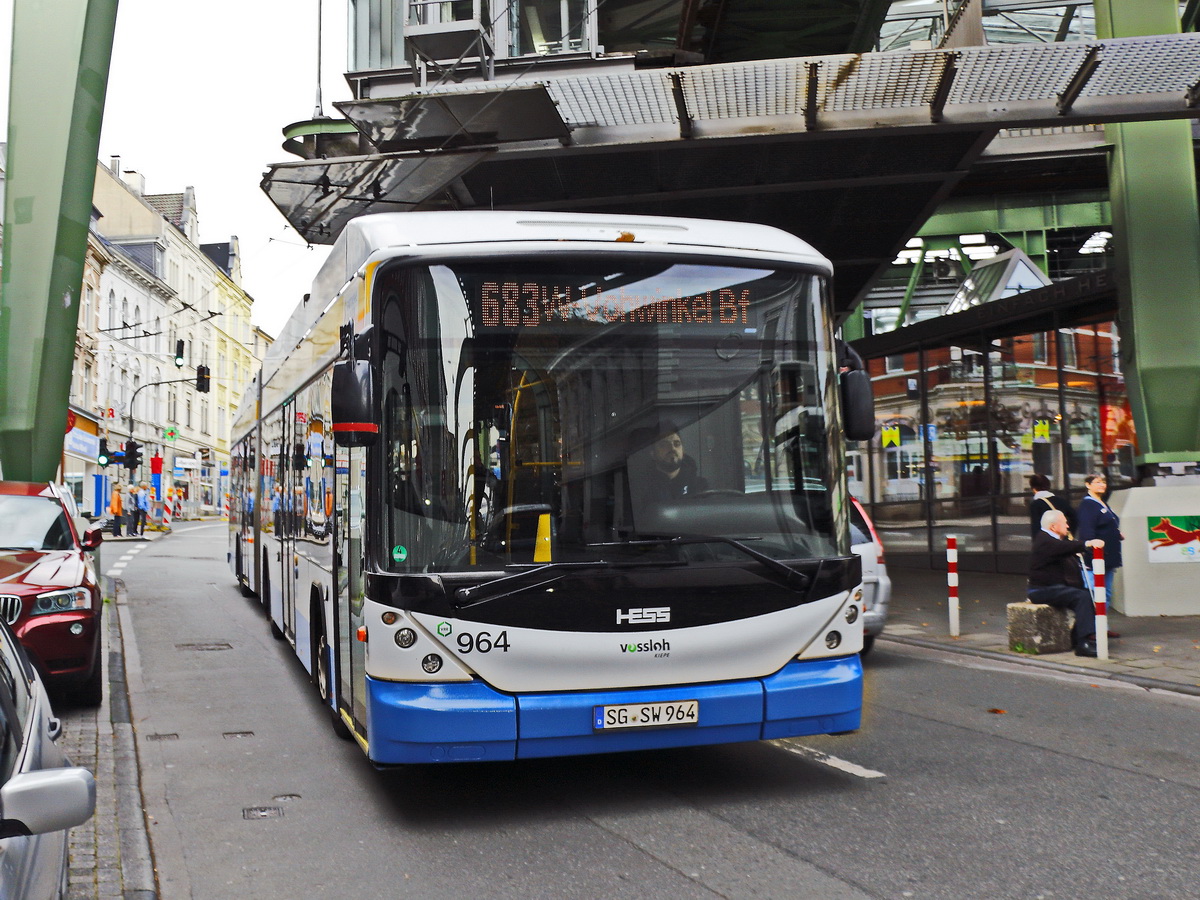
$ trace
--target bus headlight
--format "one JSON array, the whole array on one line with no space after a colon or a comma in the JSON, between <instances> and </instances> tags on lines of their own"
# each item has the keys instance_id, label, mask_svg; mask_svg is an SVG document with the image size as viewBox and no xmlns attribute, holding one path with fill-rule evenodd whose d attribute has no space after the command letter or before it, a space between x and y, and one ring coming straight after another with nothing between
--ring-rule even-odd
<instances>
[{"instance_id":1,"label":"bus headlight","mask_svg":"<svg viewBox=\"0 0 1200 900\"><path fill-rule=\"evenodd\" d=\"M422 667L425 672L429 674L433 674L439 671L443 664L442 658L436 654L429 654L422 659Z\"/></svg>"},{"instance_id":2,"label":"bus headlight","mask_svg":"<svg viewBox=\"0 0 1200 900\"><path fill-rule=\"evenodd\" d=\"M859 608L855 605L850 605L845 611L845 621L849 624L855 623L859 617Z\"/></svg>"},{"instance_id":3,"label":"bus headlight","mask_svg":"<svg viewBox=\"0 0 1200 900\"><path fill-rule=\"evenodd\" d=\"M417 637L416 633L413 629L405 627L397 631L395 635L395 643L400 647L407 650L415 644Z\"/></svg>"},{"instance_id":4,"label":"bus headlight","mask_svg":"<svg viewBox=\"0 0 1200 900\"><path fill-rule=\"evenodd\" d=\"M825 640L826 647L829 649L835 649L841 644L842 637L839 631L831 631L826 635Z\"/></svg>"}]
</instances>

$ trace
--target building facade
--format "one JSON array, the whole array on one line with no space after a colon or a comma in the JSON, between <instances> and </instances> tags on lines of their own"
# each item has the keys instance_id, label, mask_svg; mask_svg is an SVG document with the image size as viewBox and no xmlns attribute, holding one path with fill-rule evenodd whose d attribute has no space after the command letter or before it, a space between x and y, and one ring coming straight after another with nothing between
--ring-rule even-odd
<instances>
[{"instance_id":1,"label":"building facade","mask_svg":"<svg viewBox=\"0 0 1200 900\"><path fill-rule=\"evenodd\" d=\"M99 515L109 506L113 487L134 483L151 485L158 505L168 499L186 515L223 513L229 466L228 411L236 406L270 339L251 324L252 298L242 289L238 242L200 245L195 195L191 188L172 194L147 194L141 174L122 169L118 157L108 166L98 165L94 195L95 210L84 279L71 401L76 433L69 432L63 455L63 478L72 487L82 507ZM102 440L112 454L121 453L131 439L141 446L141 464L129 469L120 458L103 467L96 458ZM208 371L208 391L201 390L197 375Z\"/></svg>"}]
</instances>

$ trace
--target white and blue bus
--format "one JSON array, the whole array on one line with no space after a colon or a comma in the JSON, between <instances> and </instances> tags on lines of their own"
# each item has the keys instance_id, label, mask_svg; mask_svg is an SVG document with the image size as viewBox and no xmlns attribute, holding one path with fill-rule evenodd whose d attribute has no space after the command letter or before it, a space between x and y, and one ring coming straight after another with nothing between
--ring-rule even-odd
<instances>
[{"instance_id":1,"label":"white and blue bus","mask_svg":"<svg viewBox=\"0 0 1200 900\"><path fill-rule=\"evenodd\" d=\"M265 363L234 424L230 561L243 590L262 599L274 634L292 645L330 709L336 731L357 741L375 765L526 758L747 741L856 730L860 725L862 622L860 563L849 547L844 441L869 436L875 425L865 371L840 372L827 296L830 264L807 244L779 230L756 225L688 219L491 211L386 214L352 219Z\"/></svg>"}]
</instances>

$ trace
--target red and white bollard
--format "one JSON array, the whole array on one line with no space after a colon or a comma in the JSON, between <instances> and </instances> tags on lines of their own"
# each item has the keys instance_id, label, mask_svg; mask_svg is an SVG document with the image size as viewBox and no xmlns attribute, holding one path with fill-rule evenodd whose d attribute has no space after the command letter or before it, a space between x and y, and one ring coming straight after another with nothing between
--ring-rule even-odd
<instances>
[{"instance_id":1,"label":"red and white bollard","mask_svg":"<svg viewBox=\"0 0 1200 900\"><path fill-rule=\"evenodd\" d=\"M948 595L949 623L951 637L960 637L960 610L958 588L959 588L957 538L949 534L946 539Z\"/></svg>"},{"instance_id":2,"label":"red and white bollard","mask_svg":"<svg viewBox=\"0 0 1200 900\"><path fill-rule=\"evenodd\" d=\"M224 517L227 521L229 518L230 500L228 492L224 498Z\"/></svg>"},{"instance_id":3,"label":"red and white bollard","mask_svg":"<svg viewBox=\"0 0 1200 900\"><path fill-rule=\"evenodd\" d=\"M1104 553L1103 548L1092 547L1092 569L1094 578L1093 595L1095 614L1096 642L1098 659L1105 660L1109 659L1107 615L1107 596L1105 580L1106 575Z\"/></svg>"},{"instance_id":4,"label":"red and white bollard","mask_svg":"<svg viewBox=\"0 0 1200 900\"><path fill-rule=\"evenodd\" d=\"M161 521L162 527L166 530L170 530L171 524L171 498L167 497L163 502L161 512Z\"/></svg>"}]
</instances>

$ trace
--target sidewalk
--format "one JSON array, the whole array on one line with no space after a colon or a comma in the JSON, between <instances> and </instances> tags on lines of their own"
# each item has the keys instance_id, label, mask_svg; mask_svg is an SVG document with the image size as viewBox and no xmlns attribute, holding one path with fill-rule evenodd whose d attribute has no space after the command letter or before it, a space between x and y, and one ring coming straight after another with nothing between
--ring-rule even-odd
<instances>
[{"instance_id":1,"label":"sidewalk","mask_svg":"<svg viewBox=\"0 0 1200 900\"><path fill-rule=\"evenodd\" d=\"M1109 641L1108 661L1074 656L1073 652L1033 656L1008 650L1006 604L1025 600L1025 577L1018 575L959 571L960 637L949 636L947 575L944 571L889 567L893 590L888 622L880 639L1005 659L1009 661L1125 681L1145 687L1169 690L1200 696L1200 616L1174 617L1126 617L1109 609L1108 626L1123 637Z\"/></svg>"},{"instance_id":2,"label":"sidewalk","mask_svg":"<svg viewBox=\"0 0 1200 900\"><path fill-rule=\"evenodd\" d=\"M136 745L130 716L126 682L123 628L128 627L123 582L102 572L105 600L102 641L106 688L101 706L92 709L56 703L56 711L64 723L60 743L74 764L90 769L96 781L96 808L93 818L72 830L69 839L69 900L153 900L157 895L153 862L143 810ZM102 549L102 568L112 566L126 549L103 548L114 542L150 542L168 533L148 531L144 537L113 538L107 534Z\"/></svg>"}]
</instances>

